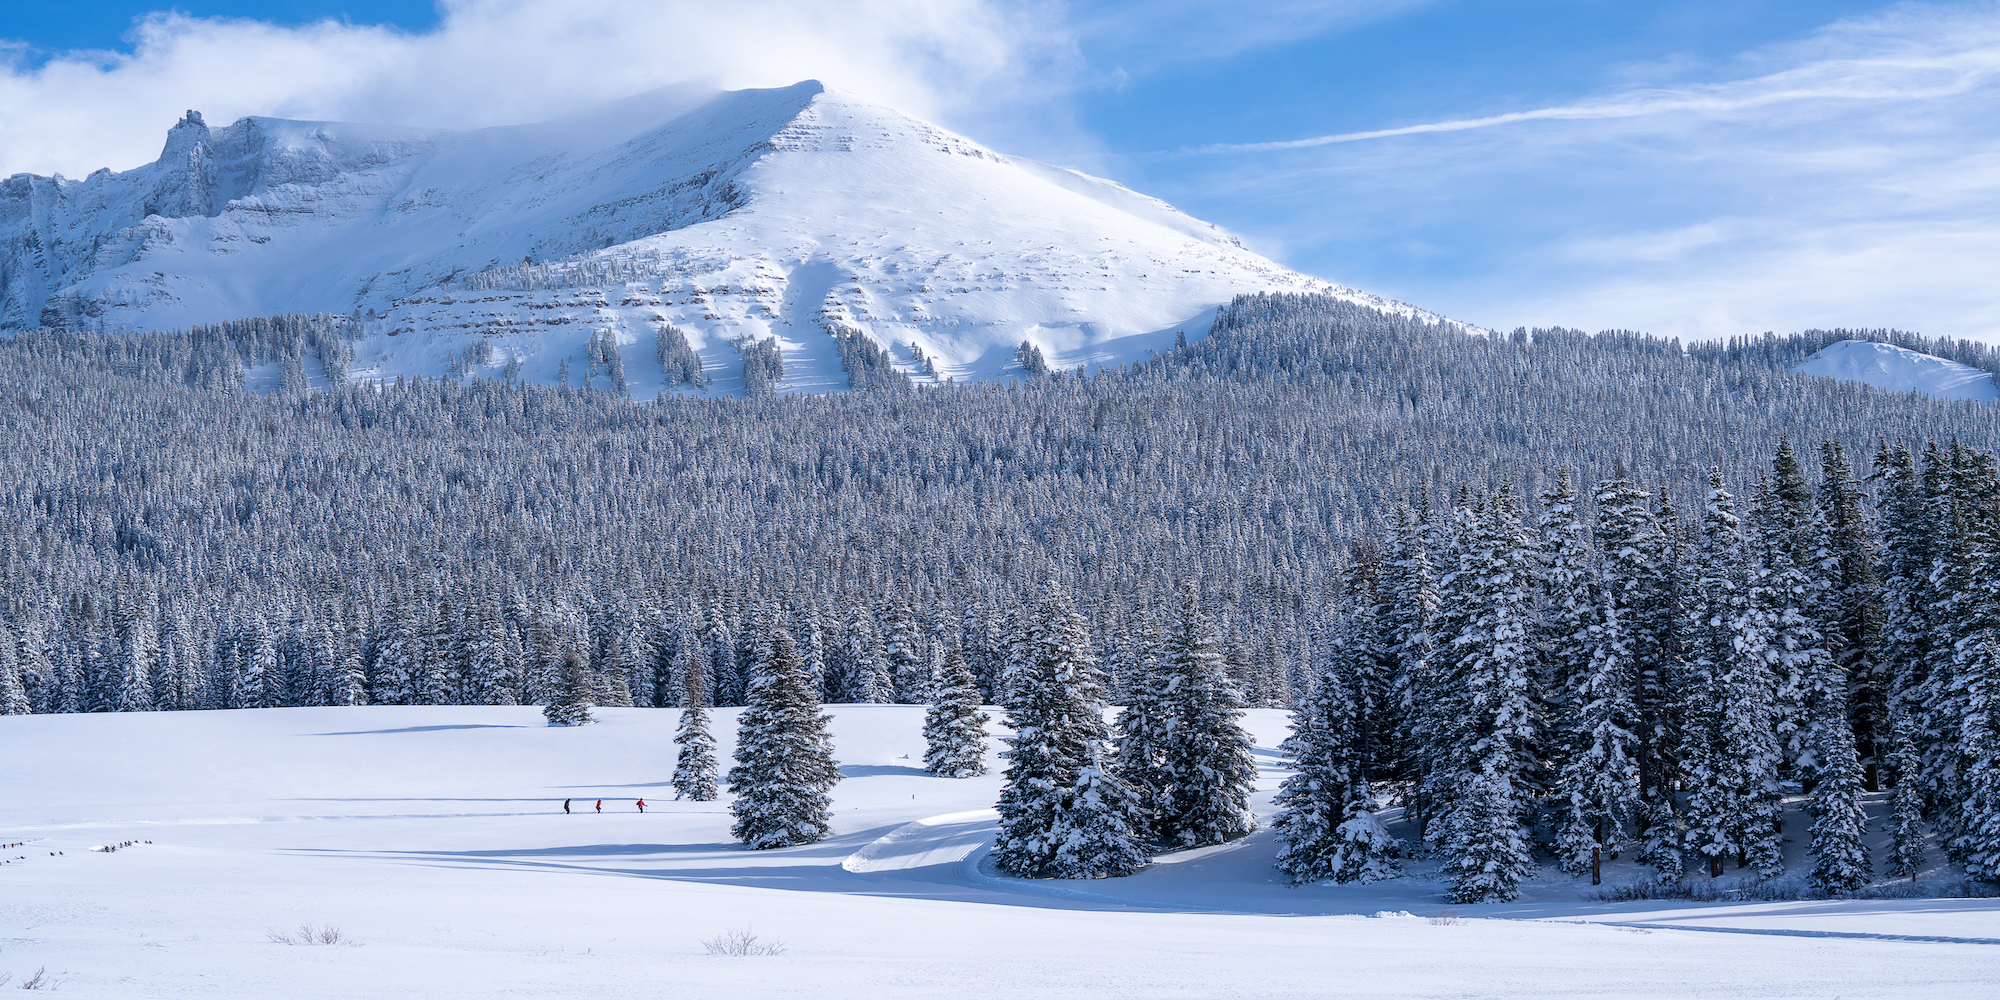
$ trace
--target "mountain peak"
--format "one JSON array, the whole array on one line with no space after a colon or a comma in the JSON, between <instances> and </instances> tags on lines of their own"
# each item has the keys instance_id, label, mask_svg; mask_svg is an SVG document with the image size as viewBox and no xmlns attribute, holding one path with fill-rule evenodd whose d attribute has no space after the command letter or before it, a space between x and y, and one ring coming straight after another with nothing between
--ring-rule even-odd
<instances>
[{"instance_id":1,"label":"mountain peak","mask_svg":"<svg viewBox=\"0 0 2000 1000\"><path fill-rule=\"evenodd\" d=\"M1130 360L1169 346L1180 329L1199 336L1216 307L1249 291L1323 291L1410 313L1409 308L1295 273L1252 253L1222 230L1107 180L998 153L915 117L806 81L780 88L723 92L689 86L665 88L553 121L467 132L253 118L213 131L192 110L174 128L159 162L66 185L61 203L42 212L8 202L34 198L34 182L0 187L0 279L6 282L0 326L164 327L289 312L333 312L360 320L357 375L439 374L492 365L553 382L566 370L601 371L606 340L630 355L627 386L641 396L668 388L652 356L658 331L679 329L713 372L735 373L740 345L776 336L785 365L781 391L835 388L845 383L834 333L866 335L906 370L941 379L999 375L1026 341L1059 366Z\"/></svg>"}]
</instances>

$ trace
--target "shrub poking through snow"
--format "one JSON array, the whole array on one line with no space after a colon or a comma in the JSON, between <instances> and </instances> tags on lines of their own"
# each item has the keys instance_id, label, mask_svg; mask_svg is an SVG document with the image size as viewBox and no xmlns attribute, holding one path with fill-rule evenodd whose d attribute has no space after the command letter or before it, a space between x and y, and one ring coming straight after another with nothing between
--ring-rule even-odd
<instances>
[{"instance_id":1,"label":"shrub poking through snow","mask_svg":"<svg viewBox=\"0 0 2000 1000\"><path fill-rule=\"evenodd\" d=\"M780 942L760 940L751 928L728 930L719 935L701 942L708 955L738 957L782 955L786 947Z\"/></svg>"}]
</instances>

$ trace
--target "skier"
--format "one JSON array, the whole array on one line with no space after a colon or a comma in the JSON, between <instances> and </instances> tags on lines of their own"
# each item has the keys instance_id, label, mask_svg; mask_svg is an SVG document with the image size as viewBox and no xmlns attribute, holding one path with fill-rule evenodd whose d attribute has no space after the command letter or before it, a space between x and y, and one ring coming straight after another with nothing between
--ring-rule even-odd
<instances>
[{"instance_id":1,"label":"skier","mask_svg":"<svg viewBox=\"0 0 2000 1000\"><path fill-rule=\"evenodd\" d=\"M601 814L602 808L602 800L600 799L596 801L595 812Z\"/></svg>"},{"instance_id":2,"label":"skier","mask_svg":"<svg viewBox=\"0 0 2000 1000\"><path fill-rule=\"evenodd\" d=\"M638 810L642 815L645 811L646 804L643 798L637 800L637 806Z\"/></svg>"},{"instance_id":3,"label":"skier","mask_svg":"<svg viewBox=\"0 0 2000 1000\"><path fill-rule=\"evenodd\" d=\"M571 814L571 800L566 798L563 804L563 810L566 815Z\"/></svg>"}]
</instances>

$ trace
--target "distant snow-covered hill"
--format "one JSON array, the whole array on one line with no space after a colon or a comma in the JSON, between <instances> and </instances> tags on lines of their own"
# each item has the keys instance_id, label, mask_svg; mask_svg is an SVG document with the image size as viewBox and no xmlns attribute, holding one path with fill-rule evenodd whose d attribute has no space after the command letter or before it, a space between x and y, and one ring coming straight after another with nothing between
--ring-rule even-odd
<instances>
[{"instance_id":1,"label":"distant snow-covered hill","mask_svg":"<svg viewBox=\"0 0 2000 1000\"><path fill-rule=\"evenodd\" d=\"M1996 386L1993 374L1951 360L1884 343L1850 340L1829 345L1795 367L1793 371L1851 381L1858 381L1887 391L1904 392L1914 391L1937 398L1993 402L2000 397L2000 386Z\"/></svg>"},{"instance_id":2,"label":"distant snow-covered hill","mask_svg":"<svg viewBox=\"0 0 2000 1000\"><path fill-rule=\"evenodd\" d=\"M745 338L778 337L785 366L781 392L845 386L831 330L863 331L912 373L928 364L939 379L996 375L1027 339L1059 366L1137 359L1183 330L1199 337L1217 306L1246 291L1326 292L1406 314L1417 310L1290 271L1248 250L1225 232L1109 181L997 153L899 112L834 93L811 81L780 89L722 92L670 87L559 121L470 132L250 118L212 129L194 111L173 127L159 161L121 174L102 170L81 181L18 174L0 183L0 327L159 328L279 313L326 312L357 317L366 331L350 373L363 378L518 366L525 379L586 378L593 339L615 341L632 391L643 399L663 388L654 337L664 323L683 329L721 391L732 388Z\"/></svg>"}]
</instances>

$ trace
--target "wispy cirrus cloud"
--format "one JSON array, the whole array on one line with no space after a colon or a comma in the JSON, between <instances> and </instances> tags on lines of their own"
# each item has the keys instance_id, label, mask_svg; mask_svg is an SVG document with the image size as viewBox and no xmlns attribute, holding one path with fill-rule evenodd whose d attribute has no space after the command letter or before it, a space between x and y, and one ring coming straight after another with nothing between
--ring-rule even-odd
<instances>
[{"instance_id":1,"label":"wispy cirrus cloud","mask_svg":"<svg viewBox=\"0 0 2000 1000\"><path fill-rule=\"evenodd\" d=\"M1832 24L1797 40L1745 53L1695 79L1609 92L1538 107L1297 138L1191 147L1168 155L1183 162L1213 161L1199 182L1278 205L1307 206L1250 229L1287 248L1293 262L1492 326L1563 324L1711 337L1819 326L1897 326L1959 336L2000 337L2000 291L1987 276L2000 264L2000 36L2000 4L1902 5Z\"/></svg>"}]
</instances>

